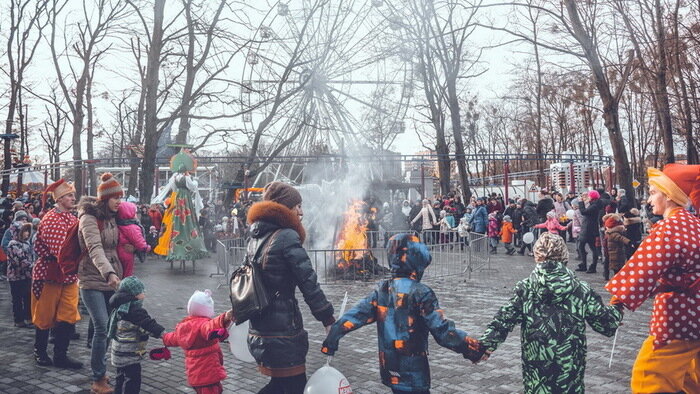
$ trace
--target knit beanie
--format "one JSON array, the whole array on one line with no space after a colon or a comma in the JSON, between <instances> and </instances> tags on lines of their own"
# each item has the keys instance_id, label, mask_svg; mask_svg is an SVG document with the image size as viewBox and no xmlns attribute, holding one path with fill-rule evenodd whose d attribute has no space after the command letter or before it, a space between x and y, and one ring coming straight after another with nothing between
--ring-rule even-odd
<instances>
[{"instance_id":1,"label":"knit beanie","mask_svg":"<svg viewBox=\"0 0 700 394\"><path fill-rule=\"evenodd\" d=\"M548 232L543 232L533 246L533 252L536 262L539 263L547 261L566 262L568 261L568 249L562 237Z\"/></svg>"},{"instance_id":2,"label":"knit beanie","mask_svg":"<svg viewBox=\"0 0 700 394\"><path fill-rule=\"evenodd\" d=\"M607 216L604 220L604 224L605 228L610 229L611 229L624 223L621 217L617 215L613 214L610 215L605 215Z\"/></svg>"},{"instance_id":3,"label":"knit beanie","mask_svg":"<svg viewBox=\"0 0 700 394\"><path fill-rule=\"evenodd\" d=\"M273 201L281 204L291 209L293 208L302 202L301 194L292 186L286 183L280 182L271 182L265 186L263 193L263 200L268 201Z\"/></svg>"},{"instance_id":4,"label":"knit beanie","mask_svg":"<svg viewBox=\"0 0 700 394\"><path fill-rule=\"evenodd\" d=\"M511 216L507 215L506 214L503 218L503 221L506 222L512 222L512 220Z\"/></svg>"},{"instance_id":5,"label":"knit beanie","mask_svg":"<svg viewBox=\"0 0 700 394\"><path fill-rule=\"evenodd\" d=\"M123 197L124 195L123 189L121 185L114 177L111 173L107 172L107 173L102 174L101 179L102 183L98 186L97 191L97 198L102 201L107 200L113 197Z\"/></svg>"},{"instance_id":6,"label":"knit beanie","mask_svg":"<svg viewBox=\"0 0 700 394\"><path fill-rule=\"evenodd\" d=\"M20 211L16 211L13 218L13 221L17 221L22 219L27 220L29 219L28 214L23 210L18 210Z\"/></svg>"},{"instance_id":7,"label":"knit beanie","mask_svg":"<svg viewBox=\"0 0 700 394\"><path fill-rule=\"evenodd\" d=\"M600 199L600 194L599 192L595 190L592 190L588 192L588 197L592 200L596 200Z\"/></svg>"},{"instance_id":8,"label":"knit beanie","mask_svg":"<svg viewBox=\"0 0 700 394\"><path fill-rule=\"evenodd\" d=\"M202 291L196 290L190 298L187 307L187 311L189 316L199 316L212 318L214 315L214 303L209 289Z\"/></svg>"}]
</instances>

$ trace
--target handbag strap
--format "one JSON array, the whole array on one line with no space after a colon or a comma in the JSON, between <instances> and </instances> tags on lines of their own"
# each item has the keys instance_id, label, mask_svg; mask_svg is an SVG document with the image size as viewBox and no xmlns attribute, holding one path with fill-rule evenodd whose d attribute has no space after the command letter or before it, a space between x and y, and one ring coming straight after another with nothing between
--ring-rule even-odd
<instances>
[{"instance_id":1,"label":"handbag strap","mask_svg":"<svg viewBox=\"0 0 700 394\"><path fill-rule=\"evenodd\" d=\"M260 238L252 239L248 244L247 251L247 255L248 261L252 264L256 263L262 249L267 244L269 239L274 238L282 229L278 229L273 232L270 232Z\"/></svg>"}]
</instances>

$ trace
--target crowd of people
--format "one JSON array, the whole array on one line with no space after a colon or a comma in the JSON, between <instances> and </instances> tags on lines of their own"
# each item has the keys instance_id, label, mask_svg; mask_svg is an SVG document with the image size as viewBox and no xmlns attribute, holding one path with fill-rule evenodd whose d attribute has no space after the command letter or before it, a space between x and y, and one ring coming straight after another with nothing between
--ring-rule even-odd
<instances>
[{"instance_id":1,"label":"crowd of people","mask_svg":"<svg viewBox=\"0 0 700 394\"><path fill-rule=\"evenodd\" d=\"M429 333L443 346L476 363L487 361L516 325L521 325L522 367L525 392L583 392L586 354L586 324L605 336L613 336L626 309L635 310L648 298L655 297L649 336L635 361L631 382L633 392L700 392L700 330L698 316L700 289L700 219L695 215L700 207L700 166L667 165L663 172L649 169L650 194L644 216L651 225L649 236L642 240L645 229L638 203L619 191L592 190L580 195L541 191L537 203L522 199L505 202L499 195L473 199L464 205L456 194L398 204L371 202L367 204L368 230L398 233L386 238L392 278L379 283L376 289L337 320L305 250L302 197L293 186L275 181L265 187L261 203L235 205L227 218L219 215L217 206L203 208L197 220L208 248L213 238L247 234L260 250L262 280L272 297L266 309L251 318L247 344L260 372L271 379L258 393L302 393L306 384L306 356L310 346L295 291L299 289L314 318L324 326L327 336L320 351L330 355L337 351L341 337L367 324L377 323L381 381L395 393L428 393L431 385L426 346ZM209 290L195 291L187 303L187 315L170 332L144 309L145 285L135 274L134 256L149 252L163 235L163 205L136 205L122 200L123 188L110 173L103 174L95 197L83 196L77 204L73 185L61 179L48 187L42 196L26 194L16 201L3 200L1 217L7 228L3 235L2 250L12 297L13 316L17 329L34 328L34 355L37 365L79 370L84 364L68 355L82 303L90 318L89 338L92 393L138 393L141 385L141 362L147 354L155 361L172 357L167 347L184 348L187 380L197 393L222 393L226 371L219 343L228 337L227 327L235 320L235 310L217 314ZM465 232L479 233L489 238L493 254L502 242L508 254L531 252L536 265L530 276L516 284L512 298L501 307L480 337L469 336L446 317L433 291L420 279L432 260L428 245L466 238ZM567 242L576 242L578 271L593 273L602 255L608 291L613 295L609 305L568 267L569 255ZM113 386L107 374L107 356L117 371ZM146 350L149 337L160 339L162 347ZM533 231L536 242L525 242L523 234ZM52 358L47 351L51 336L54 344ZM588 249L594 256L589 266L587 259ZM223 217L216 225L212 217Z\"/></svg>"}]
</instances>

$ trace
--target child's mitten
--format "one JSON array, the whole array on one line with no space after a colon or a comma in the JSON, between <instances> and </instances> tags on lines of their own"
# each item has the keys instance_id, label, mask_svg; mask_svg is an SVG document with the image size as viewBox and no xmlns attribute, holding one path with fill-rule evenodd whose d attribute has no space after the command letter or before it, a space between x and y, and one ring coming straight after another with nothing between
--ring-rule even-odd
<instances>
[{"instance_id":1,"label":"child's mitten","mask_svg":"<svg viewBox=\"0 0 700 394\"><path fill-rule=\"evenodd\" d=\"M478 340L474 338L470 337L465 337L466 344L466 348L463 352L464 358L468 359L474 363L479 362L487 349L485 345Z\"/></svg>"},{"instance_id":2,"label":"child's mitten","mask_svg":"<svg viewBox=\"0 0 700 394\"><path fill-rule=\"evenodd\" d=\"M168 348L166 347L161 347L163 348L158 348L152 349L149 353L150 359L153 360L157 361L162 360L168 360L171 358L171 354Z\"/></svg>"},{"instance_id":3,"label":"child's mitten","mask_svg":"<svg viewBox=\"0 0 700 394\"><path fill-rule=\"evenodd\" d=\"M208 340L219 339L220 342L226 340L229 336L228 330L224 328L221 328L210 331L210 332L208 336Z\"/></svg>"}]
</instances>

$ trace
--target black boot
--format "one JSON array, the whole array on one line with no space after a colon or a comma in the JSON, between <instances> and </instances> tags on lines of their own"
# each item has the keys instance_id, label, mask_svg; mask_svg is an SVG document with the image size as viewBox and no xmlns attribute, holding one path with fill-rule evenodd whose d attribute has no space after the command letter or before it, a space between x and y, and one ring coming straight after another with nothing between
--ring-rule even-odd
<instances>
[{"instance_id":1,"label":"black boot","mask_svg":"<svg viewBox=\"0 0 700 394\"><path fill-rule=\"evenodd\" d=\"M594 273L598 272L596 270L597 262L594 261L589 267L586 273Z\"/></svg>"},{"instance_id":2,"label":"black boot","mask_svg":"<svg viewBox=\"0 0 700 394\"><path fill-rule=\"evenodd\" d=\"M585 262L582 262L582 263L578 265L575 271L584 272L588 271L587 270L587 266Z\"/></svg>"},{"instance_id":3,"label":"black boot","mask_svg":"<svg viewBox=\"0 0 700 394\"><path fill-rule=\"evenodd\" d=\"M67 354L72 329L70 324L63 322L58 322L54 329L55 334L54 357L54 366L59 368L76 369L82 368L83 364L80 362L69 357Z\"/></svg>"},{"instance_id":4,"label":"black boot","mask_svg":"<svg viewBox=\"0 0 700 394\"><path fill-rule=\"evenodd\" d=\"M70 327L70 337L69 335L70 340L79 340L80 338L80 334L76 331L75 326L75 324L71 324Z\"/></svg>"},{"instance_id":5,"label":"black boot","mask_svg":"<svg viewBox=\"0 0 700 394\"><path fill-rule=\"evenodd\" d=\"M37 365L42 366L50 366L53 364L47 353L48 340L49 334L49 330L42 330L36 327L35 334L34 355Z\"/></svg>"}]
</instances>

